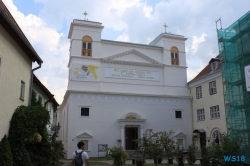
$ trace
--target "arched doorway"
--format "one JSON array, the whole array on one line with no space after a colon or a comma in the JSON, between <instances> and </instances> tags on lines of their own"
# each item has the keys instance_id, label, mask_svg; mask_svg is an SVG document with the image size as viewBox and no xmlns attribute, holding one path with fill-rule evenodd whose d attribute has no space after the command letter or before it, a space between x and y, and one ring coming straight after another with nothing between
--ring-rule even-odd
<instances>
[{"instance_id":1,"label":"arched doorway","mask_svg":"<svg viewBox=\"0 0 250 166\"><path fill-rule=\"evenodd\" d=\"M198 137L200 144L200 149L202 149L202 147L206 146L206 131L203 129L197 129L192 132L195 133L199 134L199 139Z\"/></svg>"}]
</instances>

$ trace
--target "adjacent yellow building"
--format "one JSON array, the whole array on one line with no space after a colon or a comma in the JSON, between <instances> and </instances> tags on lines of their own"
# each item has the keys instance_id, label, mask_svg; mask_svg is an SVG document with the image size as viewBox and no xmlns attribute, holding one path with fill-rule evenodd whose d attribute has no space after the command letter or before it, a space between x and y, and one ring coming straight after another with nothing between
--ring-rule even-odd
<instances>
[{"instance_id":1,"label":"adjacent yellow building","mask_svg":"<svg viewBox=\"0 0 250 166\"><path fill-rule=\"evenodd\" d=\"M11 118L16 108L21 105L28 105L31 96L30 94L32 79L32 62L37 62L40 67L42 62L42 61L33 48L19 27L2 1L0 1L0 139L6 134L8 134L9 126Z\"/></svg>"},{"instance_id":2,"label":"adjacent yellow building","mask_svg":"<svg viewBox=\"0 0 250 166\"><path fill-rule=\"evenodd\" d=\"M188 83L192 97L193 127L193 132L195 137L197 137L197 146L200 150L204 146L209 145L213 141L220 143L221 134L227 132L225 113L224 101L223 88L221 68L220 63L219 56L215 57L217 58L212 58L207 66L192 80Z\"/></svg>"}]
</instances>

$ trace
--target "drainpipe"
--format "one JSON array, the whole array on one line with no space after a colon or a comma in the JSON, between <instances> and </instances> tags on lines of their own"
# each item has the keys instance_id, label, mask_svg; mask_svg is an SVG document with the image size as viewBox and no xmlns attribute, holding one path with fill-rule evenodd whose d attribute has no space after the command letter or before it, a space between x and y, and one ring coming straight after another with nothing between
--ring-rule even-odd
<instances>
[{"instance_id":1,"label":"drainpipe","mask_svg":"<svg viewBox=\"0 0 250 166\"><path fill-rule=\"evenodd\" d=\"M42 63L40 62L38 67L35 68L31 70L31 77L30 84L29 97L29 102L28 104L30 107L31 103L32 94L33 84L33 72L38 69L41 68Z\"/></svg>"}]
</instances>

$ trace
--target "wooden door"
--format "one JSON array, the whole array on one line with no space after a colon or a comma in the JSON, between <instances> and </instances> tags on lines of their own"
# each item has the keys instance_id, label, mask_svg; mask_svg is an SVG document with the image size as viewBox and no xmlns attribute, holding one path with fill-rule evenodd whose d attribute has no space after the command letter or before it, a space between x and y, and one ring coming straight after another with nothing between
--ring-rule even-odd
<instances>
[{"instance_id":1,"label":"wooden door","mask_svg":"<svg viewBox=\"0 0 250 166\"><path fill-rule=\"evenodd\" d=\"M138 127L126 127L125 132L125 137L126 143L125 141L126 145L126 150L135 150L138 146L138 145L134 140L138 139Z\"/></svg>"}]
</instances>

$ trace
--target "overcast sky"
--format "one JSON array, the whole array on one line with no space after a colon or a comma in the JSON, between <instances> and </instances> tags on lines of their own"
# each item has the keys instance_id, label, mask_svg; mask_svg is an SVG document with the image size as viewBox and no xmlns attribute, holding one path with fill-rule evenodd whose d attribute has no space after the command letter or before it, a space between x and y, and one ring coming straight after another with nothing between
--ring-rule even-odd
<instances>
[{"instance_id":1,"label":"overcast sky","mask_svg":"<svg viewBox=\"0 0 250 166\"><path fill-rule=\"evenodd\" d=\"M218 54L218 47L215 20L222 19L222 28L226 28L250 10L250 0L160 0L2 0L10 11L28 39L44 62L41 69L34 72L41 81L55 96L60 105L62 101L67 87L68 70L67 66L69 57L69 39L67 38L70 25L73 19L85 19L83 14L86 10L88 14L87 18L91 21L101 22L104 26L102 34L102 39L139 43L147 44L164 31L163 24L167 24L167 32L182 35L188 38L186 42L186 55L188 68L187 72L189 80L196 76L208 63L210 59Z\"/></svg>"}]
</instances>

